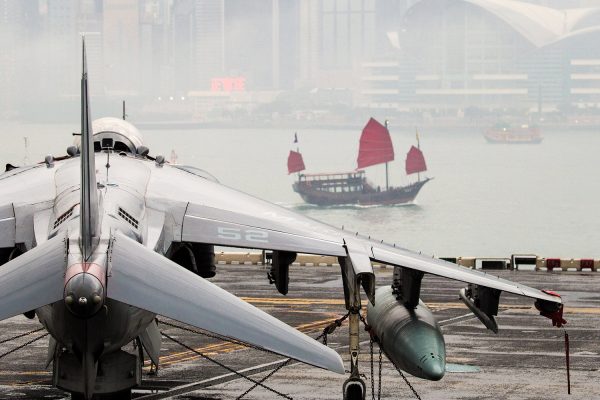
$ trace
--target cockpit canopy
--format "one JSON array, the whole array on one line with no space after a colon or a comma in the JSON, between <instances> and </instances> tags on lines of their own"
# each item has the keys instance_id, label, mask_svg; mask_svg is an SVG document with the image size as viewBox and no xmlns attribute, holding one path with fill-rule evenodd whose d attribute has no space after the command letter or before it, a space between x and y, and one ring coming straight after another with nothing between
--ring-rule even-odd
<instances>
[{"instance_id":1,"label":"cockpit canopy","mask_svg":"<svg viewBox=\"0 0 600 400\"><path fill-rule=\"evenodd\" d=\"M138 148L143 145L143 138L141 134L135 126L125 120L112 117L105 117L93 121L92 124L95 151L100 151L104 139L113 139L113 149L118 152L121 151L130 152L135 154Z\"/></svg>"},{"instance_id":2,"label":"cockpit canopy","mask_svg":"<svg viewBox=\"0 0 600 400\"><path fill-rule=\"evenodd\" d=\"M99 151L104 147L102 143L110 143L113 150L117 152L124 152L136 154L139 147L143 145L143 139L142 135L136 127L130 123L122 119L111 117L104 117L93 121L92 124L94 147L95 151ZM77 138L75 144L79 147L81 139Z\"/></svg>"}]
</instances>

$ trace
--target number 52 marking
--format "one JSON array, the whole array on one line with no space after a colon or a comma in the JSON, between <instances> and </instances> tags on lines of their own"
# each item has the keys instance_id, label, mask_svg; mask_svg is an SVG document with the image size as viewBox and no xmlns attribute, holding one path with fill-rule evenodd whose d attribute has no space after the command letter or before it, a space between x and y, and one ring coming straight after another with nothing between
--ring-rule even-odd
<instances>
[{"instance_id":1,"label":"number 52 marking","mask_svg":"<svg viewBox=\"0 0 600 400\"><path fill-rule=\"evenodd\" d=\"M268 243L268 232L259 230L251 229L232 228L222 227L218 227L218 237L222 239L232 240L237 241L245 240L246 241L253 242Z\"/></svg>"}]
</instances>

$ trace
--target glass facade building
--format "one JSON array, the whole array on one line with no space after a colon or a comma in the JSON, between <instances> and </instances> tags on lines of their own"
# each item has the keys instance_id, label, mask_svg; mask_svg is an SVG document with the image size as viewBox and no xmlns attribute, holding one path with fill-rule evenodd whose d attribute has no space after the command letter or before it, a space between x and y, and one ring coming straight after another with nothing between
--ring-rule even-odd
<instances>
[{"instance_id":1,"label":"glass facade building","mask_svg":"<svg viewBox=\"0 0 600 400\"><path fill-rule=\"evenodd\" d=\"M597 88L600 81L595 73L600 57L600 50L593 45L600 36L600 8L579 8L564 10L521 1L502 2L481 0L445 1L422 0L409 8L400 27L387 35L396 51L386 57L363 64L363 106L375 108L405 109L410 108L462 109L473 107L488 109L535 109L539 108L560 109L584 102L600 105Z\"/></svg>"}]
</instances>

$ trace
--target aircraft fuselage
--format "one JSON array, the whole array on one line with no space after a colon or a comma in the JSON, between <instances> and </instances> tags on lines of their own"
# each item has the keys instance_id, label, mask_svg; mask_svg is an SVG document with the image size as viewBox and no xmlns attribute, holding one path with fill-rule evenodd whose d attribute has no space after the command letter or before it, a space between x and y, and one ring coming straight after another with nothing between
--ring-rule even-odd
<instances>
[{"instance_id":1,"label":"aircraft fuselage","mask_svg":"<svg viewBox=\"0 0 600 400\"><path fill-rule=\"evenodd\" d=\"M78 157L55 163L56 198L51 212L46 215L47 220L37 225L47 222L47 232L35 232L38 244L60 234L66 234L69 243L63 300L37 309L36 314L57 344L54 352L56 357L63 350L72 353L80 361L86 360L91 365L98 362L103 356L117 351L140 335L155 318L155 314L117 301L106 298L106 279L110 274L110 238L117 230L153 250L165 248L165 236L148 234L148 230L162 227L148 227L144 197L152 163L134 159L131 154L121 155L110 152L96 152L95 156L97 169L96 176L98 184L100 229L92 255L85 261L79 246L80 174ZM97 366L87 373L96 375Z\"/></svg>"}]
</instances>

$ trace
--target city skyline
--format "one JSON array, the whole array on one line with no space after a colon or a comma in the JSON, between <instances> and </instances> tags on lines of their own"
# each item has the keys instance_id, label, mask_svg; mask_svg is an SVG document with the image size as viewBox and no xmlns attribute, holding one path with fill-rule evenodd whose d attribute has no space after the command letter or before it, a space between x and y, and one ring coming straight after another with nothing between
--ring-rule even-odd
<instances>
[{"instance_id":1,"label":"city skyline","mask_svg":"<svg viewBox=\"0 0 600 400\"><path fill-rule=\"evenodd\" d=\"M168 112L183 118L208 119L225 109L249 113L262 107L285 113L292 104L298 109L332 106L347 108L359 107L402 112L411 109L429 109L515 106L534 109L542 98L547 107L599 103L600 87L596 91L596 58L587 50L589 39L583 38L570 47L531 46L527 37L509 22L485 10L484 4L495 0L452 2L421 0L309 0L298 2L263 0L248 2L241 0L41 0L28 2L1 0L0 5L0 44L5 50L0 57L0 106L5 117L22 116L25 110L38 107L57 98L68 108L79 90L72 80L80 66L75 61L80 35L85 34L88 41L92 96L112 102L123 97L147 113ZM505 2L561 9L600 6L598 0L556 1ZM591 27L598 26L595 13L586 24ZM436 27L437 21L447 21L443 32ZM477 62L474 46L478 46L483 57ZM440 4L439 12L430 12L430 4ZM493 98L484 94L499 85ZM424 56L415 57L415 43ZM405 39L415 32L417 36L410 42ZM446 96L462 88L463 94ZM432 28L419 33L424 25Z\"/></svg>"}]
</instances>

